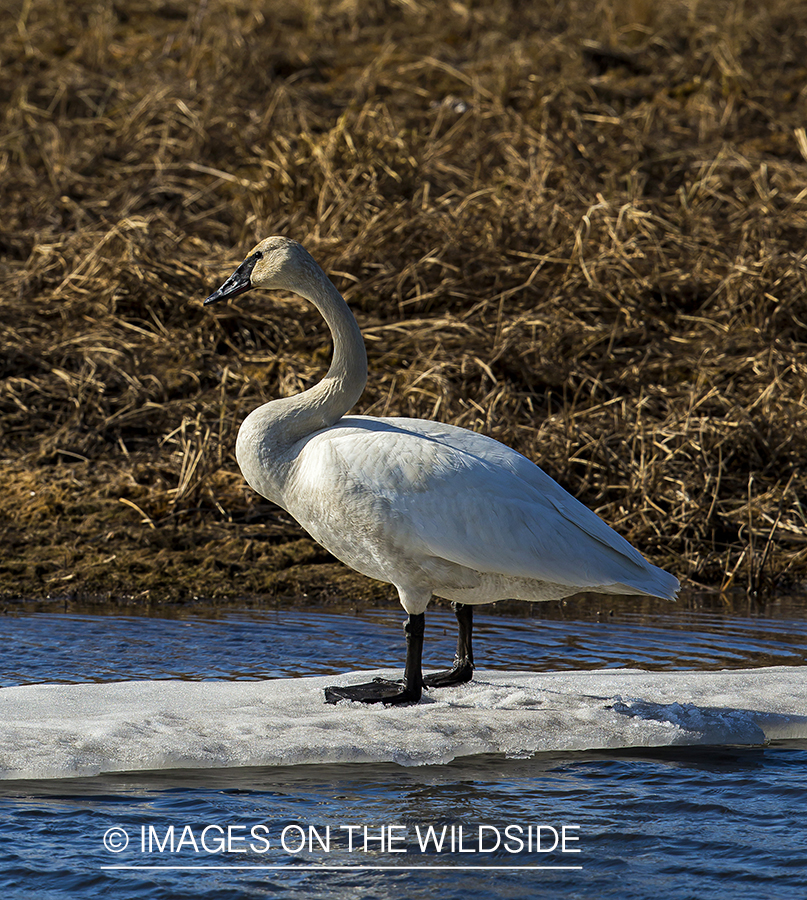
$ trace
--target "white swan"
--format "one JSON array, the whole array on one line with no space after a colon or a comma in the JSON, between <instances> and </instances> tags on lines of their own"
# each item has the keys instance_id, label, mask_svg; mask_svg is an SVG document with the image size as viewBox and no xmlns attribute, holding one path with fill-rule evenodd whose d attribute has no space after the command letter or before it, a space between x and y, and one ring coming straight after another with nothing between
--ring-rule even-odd
<instances>
[{"instance_id":1,"label":"white swan","mask_svg":"<svg viewBox=\"0 0 807 900\"><path fill-rule=\"evenodd\" d=\"M674 576L648 563L639 552L523 455L488 437L453 426L425 420L344 415L359 399L367 380L367 359L359 326L339 292L300 244L279 235L261 241L225 283L204 301L207 305L258 287L295 292L313 303L327 322L334 340L333 362L322 381L303 393L263 404L245 419L237 437L236 458L247 481L258 493L287 510L325 549L357 571L395 586L408 617L405 627L407 644L406 667L402 683L377 680L368 684L327 688L328 702L348 699L391 704L419 701L423 687L462 683L472 678L472 605L509 598L537 601L555 600L583 591L674 598L680 584ZM453 669L423 679L421 668L425 610L433 595L453 601L460 629Z\"/></svg>"}]
</instances>

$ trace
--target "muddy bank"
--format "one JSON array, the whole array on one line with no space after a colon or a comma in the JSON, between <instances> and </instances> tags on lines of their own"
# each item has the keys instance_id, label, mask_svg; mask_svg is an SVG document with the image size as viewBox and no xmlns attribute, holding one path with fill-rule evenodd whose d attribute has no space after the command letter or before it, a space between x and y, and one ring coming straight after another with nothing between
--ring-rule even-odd
<instances>
[{"instance_id":1,"label":"muddy bank","mask_svg":"<svg viewBox=\"0 0 807 900\"><path fill-rule=\"evenodd\" d=\"M805 476L807 143L807 6L782 2L751 10L725 2L653 5L568 3L424 5L291 3L275 10L252 2L55 4L35 1L7 6L0 35L0 192L4 213L0 228L0 596L160 604L193 601L387 601L392 592L346 571L309 540L291 520L245 488L232 454L238 423L259 402L305 389L323 375L331 349L316 312L298 298L250 295L222 310L203 310L200 303L260 237L280 231L303 241L346 295L367 338L371 378L358 412L437 418L490 434L528 455L659 564L694 585L770 594L805 581Z\"/></svg>"}]
</instances>

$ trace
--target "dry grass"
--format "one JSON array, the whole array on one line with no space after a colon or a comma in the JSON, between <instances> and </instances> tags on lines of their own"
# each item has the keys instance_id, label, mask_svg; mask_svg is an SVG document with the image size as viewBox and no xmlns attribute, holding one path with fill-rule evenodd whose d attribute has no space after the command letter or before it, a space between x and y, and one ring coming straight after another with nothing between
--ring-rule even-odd
<instances>
[{"instance_id":1,"label":"dry grass","mask_svg":"<svg viewBox=\"0 0 807 900\"><path fill-rule=\"evenodd\" d=\"M22 0L1 14L0 262L0 456L4 515L0 594L10 596L256 597L359 589L285 517L245 489L231 452L238 423L258 402L302 389L322 376L330 352L324 325L302 300L254 295L213 315L199 304L260 237L280 232L301 239L343 290L367 336L371 373L361 412L434 417L492 434L534 459L653 559L694 583L760 593L804 582L807 565L805 510L807 278L807 3L797 2L504 2L255 2L231 0L78 4Z\"/></svg>"}]
</instances>

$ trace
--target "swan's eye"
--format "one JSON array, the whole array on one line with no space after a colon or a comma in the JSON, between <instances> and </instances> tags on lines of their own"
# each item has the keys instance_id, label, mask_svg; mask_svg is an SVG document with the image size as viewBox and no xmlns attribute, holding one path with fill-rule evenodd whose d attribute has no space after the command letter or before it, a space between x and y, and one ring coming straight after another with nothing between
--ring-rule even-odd
<instances>
[{"instance_id":1,"label":"swan's eye","mask_svg":"<svg viewBox=\"0 0 807 900\"><path fill-rule=\"evenodd\" d=\"M261 251L257 251L252 255L252 259L256 261L260 260L263 256L263 252Z\"/></svg>"}]
</instances>

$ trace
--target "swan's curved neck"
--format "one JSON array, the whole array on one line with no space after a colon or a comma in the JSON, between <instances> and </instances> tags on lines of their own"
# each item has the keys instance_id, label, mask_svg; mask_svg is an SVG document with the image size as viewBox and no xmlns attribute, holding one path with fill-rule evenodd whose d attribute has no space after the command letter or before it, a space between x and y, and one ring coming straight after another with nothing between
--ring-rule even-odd
<instances>
[{"instance_id":1,"label":"swan's curved neck","mask_svg":"<svg viewBox=\"0 0 807 900\"><path fill-rule=\"evenodd\" d=\"M322 380L310 389L291 397L274 400L254 410L241 425L235 454L248 481L253 482L252 475L261 480L274 465L280 465L285 450L309 435L334 425L358 400L367 382L367 358L363 339L355 318L341 295L314 260L308 257L296 272L294 282L288 285L291 290L313 303L321 313L331 332L334 349L330 368Z\"/></svg>"},{"instance_id":2,"label":"swan's curved neck","mask_svg":"<svg viewBox=\"0 0 807 900\"><path fill-rule=\"evenodd\" d=\"M286 408L293 407L299 415L300 437L332 425L351 409L359 399L367 383L367 359L365 345L357 322L342 296L320 268L316 265L316 270L307 270L294 290L315 305L327 323L333 339L333 358L328 371L321 382L304 392L285 401Z\"/></svg>"}]
</instances>

